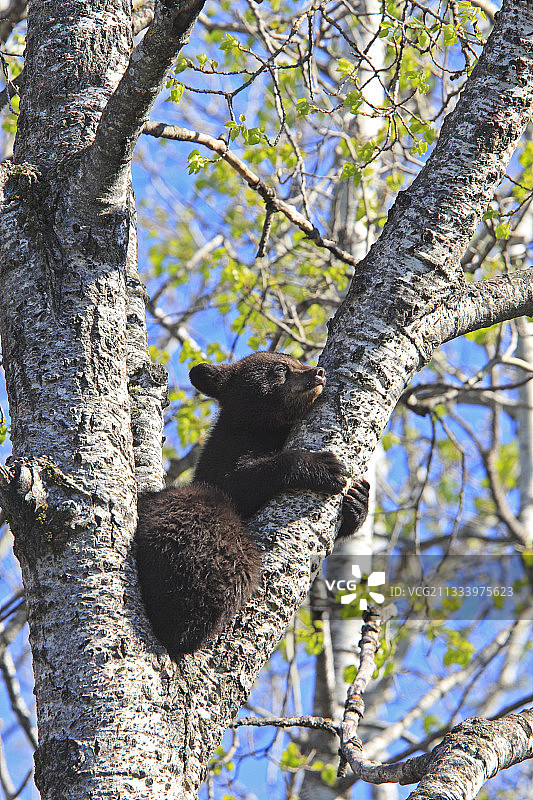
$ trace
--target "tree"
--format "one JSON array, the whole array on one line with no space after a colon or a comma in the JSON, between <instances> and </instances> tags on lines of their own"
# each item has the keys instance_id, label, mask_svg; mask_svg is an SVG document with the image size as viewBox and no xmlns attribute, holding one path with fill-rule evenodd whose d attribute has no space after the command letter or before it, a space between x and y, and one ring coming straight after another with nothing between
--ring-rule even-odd
<instances>
[{"instance_id":1,"label":"tree","mask_svg":"<svg viewBox=\"0 0 533 800\"><path fill-rule=\"evenodd\" d=\"M34 664L39 727L35 780L43 797L194 796L209 758L332 546L338 503L304 494L272 502L251 527L266 544L264 590L214 645L173 667L150 633L139 602L130 551L136 489L159 487L162 481L161 441L165 378L161 369L151 364L145 351L144 298L135 263L135 214L130 185L130 164L140 131L187 141L188 132L145 122L171 63L185 42L204 3L158 3L145 38L134 48L129 4L65 0L51 4L35 0L30 5L21 108L12 163L3 164L0 224L2 249L0 330L11 416L12 462L2 470L2 505L12 528L24 578ZM361 471L405 386L441 343L468 332L533 311L531 269L479 281L466 281L459 262L529 120L533 80L531 35L533 14L526 0L508 0L500 11L493 31L453 111L448 115L432 154L408 189L398 195L379 240L360 263L318 230L306 215L278 196L221 141L203 134L192 138L217 150L267 202L267 219L281 211L315 243L356 267L350 290L332 319L322 360L329 377L326 400L293 440L306 447L335 449L357 474ZM229 130L251 137L235 120ZM517 747L508 761L531 754Z\"/></svg>"}]
</instances>

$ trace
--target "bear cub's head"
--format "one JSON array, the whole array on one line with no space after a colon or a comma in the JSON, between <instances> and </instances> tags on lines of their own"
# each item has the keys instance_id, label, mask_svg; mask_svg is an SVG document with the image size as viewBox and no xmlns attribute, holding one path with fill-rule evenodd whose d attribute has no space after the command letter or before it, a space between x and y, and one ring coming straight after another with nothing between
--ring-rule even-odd
<instances>
[{"instance_id":1,"label":"bear cub's head","mask_svg":"<svg viewBox=\"0 0 533 800\"><path fill-rule=\"evenodd\" d=\"M201 363L191 369L190 378L192 385L203 393L218 400L221 410L221 416L232 419L243 427L264 429L270 426L276 428L292 425L303 418L326 384L325 370L320 367L308 367L289 355L279 353L259 352L248 356L234 364L213 365Z\"/></svg>"}]
</instances>

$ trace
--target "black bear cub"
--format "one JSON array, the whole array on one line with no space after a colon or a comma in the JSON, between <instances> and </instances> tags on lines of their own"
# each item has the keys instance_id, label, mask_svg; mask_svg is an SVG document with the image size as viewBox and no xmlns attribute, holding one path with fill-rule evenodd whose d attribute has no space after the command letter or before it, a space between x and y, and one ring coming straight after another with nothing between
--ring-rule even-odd
<instances>
[{"instance_id":1,"label":"black bear cub","mask_svg":"<svg viewBox=\"0 0 533 800\"><path fill-rule=\"evenodd\" d=\"M140 495L136 539L136 557L142 598L153 629L173 660L200 647L222 629L257 589L260 579L260 556L256 545L248 534L244 521L279 492L291 489L306 489L327 494L338 494L346 485L348 476L342 463L330 452L310 452L282 449L293 426L301 420L322 391L326 381L324 369L305 366L288 355L262 352L249 355L233 365L198 364L189 373L193 386L219 402L219 415L203 450L191 485ZM338 536L347 536L355 532L365 519L368 505L368 483L360 480L350 489L343 502L343 521Z\"/></svg>"}]
</instances>

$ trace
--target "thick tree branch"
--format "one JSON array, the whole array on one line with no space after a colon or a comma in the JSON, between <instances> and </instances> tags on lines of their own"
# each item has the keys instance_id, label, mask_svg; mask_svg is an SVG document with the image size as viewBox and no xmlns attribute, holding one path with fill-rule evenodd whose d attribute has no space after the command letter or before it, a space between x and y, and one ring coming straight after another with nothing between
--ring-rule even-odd
<instances>
[{"instance_id":1,"label":"thick tree branch","mask_svg":"<svg viewBox=\"0 0 533 800\"><path fill-rule=\"evenodd\" d=\"M128 184L130 164L138 137L160 90L173 59L187 42L192 28L206 0L167 0L157 4L152 22L143 39L133 51L127 68L101 117L93 144L89 149L83 168L84 177L91 182L93 193L105 203L114 203L122 201Z\"/></svg>"},{"instance_id":2,"label":"thick tree branch","mask_svg":"<svg viewBox=\"0 0 533 800\"><path fill-rule=\"evenodd\" d=\"M433 800L444 797L448 800L473 800L485 781L500 771L533 756L533 709L527 709L518 714L494 720L475 718L468 719L452 729L432 752L397 763L383 764L368 762L362 764L360 775L367 783L378 784L393 782L403 785L420 782L418 788L410 795L409 800Z\"/></svg>"},{"instance_id":3,"label":"thick tree branch","mask_svg":"<svg viewBox=\"0 0 533 800\"><path fill-rule=\"evenodd\" d=\"M473 800L485 782L500 771L520 762L533 757L533 709L528 709L517 714L493 721L476 718L466 720L451 731L434 751L431 765L415 791L410 795L409 800L428 800L445 797L449 800Z\"/></svg>"},{"instance_id":4,"label":"thick tree branch","mask_svg":"<svg viewBox=\"0 0 533 800\"><path fill-rule=\"evenodd\" d=\"M459 297L452 297L451 302L442 312L441 323L445 342L475 330L486 327L523 315L533 316L533 268L531 268L466 285L465 293Z\"/></svg>"}]
</instances>

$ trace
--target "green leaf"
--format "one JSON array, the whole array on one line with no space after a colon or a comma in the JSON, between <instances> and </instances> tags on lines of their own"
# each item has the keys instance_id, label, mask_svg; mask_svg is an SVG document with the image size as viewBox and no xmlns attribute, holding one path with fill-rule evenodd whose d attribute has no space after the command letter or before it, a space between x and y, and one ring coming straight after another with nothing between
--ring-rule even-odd
<instances>
[{"instance_id":1,"label":"green leaf","mask_svg":"<svg viewBox=\"0 0 533 800\"><path fill-rule=\"evenodd\" d=\"M332 787L336 785L337 779L337 768L332 764L327 764L321 771L321 778L323 782Z\"/></svg>"},{"instance_id":2,"label":"green leaf","mask_svg":"<svg viewBox=\"0 0 533 800\"><path fill-rule=\"evenodd\" d=\"M356 169L355 164L346 161L343 165L340 176L340 180L346 180L353 176Z\"/></svg>"},{"instance_id":3,"label":"green leaf","mask_svg":"<svg viewBox=\"0 0 533 800\"><path fill-rule=\"evenodd\" d=\"M210 161L207 157L201 156L198 150L194 150L188 155L189 174L195 174L201 171Z\"/></svg>"},{"instance_id":4,"label":"green leaf","mask_svg":"<svg viewBox=\"0 0 533 800\"><path fill-rule=\"evenodd\" d=\"M179 103L182 97L184 90L184 85L180 83L176 83L170 92L170 98L174 103Z\"/></svg>"},{"instance_id":5,"label":"green leaf","mask_svg":"<svg viewBox=\"0 0 533 800\"><path fill-rule=\"evenodd\" d=\"M425 50L429 45L431 40L429 36L424 29L419 30L417 35L418 43L420 48Z\"/></svg>"},{"instance_id":6,"label":"green leaf","mask_svg":"<svg viewBox=\"0 0 533 800\"><path fill-rule=\"evenodd\" d=\"M344 669L343 678L344 682L351 684L354 681L357 674L357 669L355 665L349 665Z\"/></svg>"},{"instance_id":7,"label":"green leaf","mask_svg":"<svg viewBox=\"0 0 533 800\"><path fill-rule=\"evenodd\" d=\"M425 733L429 733L436 730L441 726L441 721L436 715L428 714L425 718L423 722L423 726Z\"/></svg>"},{"instance_id":8,"label":"green leaf","mask_svg":"<svg viewBox=\"0 0 533 800\"><path fill-rule=\"evenodd\" d=\"M192 61L188 58L186 58L181 55L177 58L174 68L174 72L177 74L192 66Z\"/></svg>"},{"instance_id":9,"label":"green leaf","mask_svg":"<svg viewBox=\"0 0 533 800\"><path fill-rule=\"evenodd\" d=\"M444 46L452 46L457 43L457 34L456 30L454 26L449 24L443 27Z\"/></svg>"},{"instance_id":10,"label":"green leaf","mask_svg":"<svg viewBox=\"0 0 533 800\"><path fill-rule=\"evenodd\" d=\"M427 151L428 146L426 140L416 140L409 151L413 155L424 155Z\"/></svg>"},{"instance_id":11,"label":"green leaf","mask_svg":"<svg viewBox=\"0 0 533 800\"><path fill-rule=\"evenodd\" d=\"M353 63L344 58L339 58L337 64L336 71L341 73L344 76L348 76L352 75L355 71L355 67Z\"/></svg>"},{"instance_id":12,"label":"green leaf","mask_svg":"<svg viewBox=\"0 0 533 800\"><path fill-rule=\"evenodd\" d=\"M448 640L448 648L443 660L444 665L449 666L453 664L457 664L461 666L467 666L470 662L475 652L475 646L465 638L461 631L453 630L448 630L446 633Z\"/></svg>"},{"instance_id":13,"label":"green leaf","mask_svg":"<svg viewBox=\"0 0 533 800\"><path fill-rule=\"evenodd\" d=\"M304 98L297 99L296 110L297 117L305 116L313 112L313 108L309 102L309 101Z\"/></svg>"},{"instance_id":14,"label":"green leaf","mask_svg":"<svg viewBox=\"0 0 533 800\"><path fill-rule=\"evenodd\" d=\"M363 102L363 98L361 92L357 89L354 88L348 92L344 101L343 105L346 107L351 107L353 114L360 107Z\"/></svg>"},{"instance_id":15,"label":"green leaf","mask_svg":"<svg viewBox=\"0 0 533 800\"><path fill-rule=\"evenodd\" d=\"M163 350L159 349L156 345L150 345L148 349L151 358L154 363L167 364L170 359L170 355L168 351L164 349Z\"/></svg>"},{"instance_id":16,"label":"green leaf","mask_svg":"<svg viewBox=\"0 0 533 800\"><path fill-rule=\"evenodd\" d=\"M372 159L376 150L376 143L372 140L363 145L357 149L357 155L360 161L366 164Z\"/></svg>"},{"instance_id":17,"label":"green leaf","mask_svg":"<svg viewBox=\"0 0 533 800\"><path fill-rule=\"evenodd\" d=\"M509 238L511 230L509 223L499 223L496 227L494 232L497 239L505 240Z\"/></svg>"},{"instance_id":18,"label":"green leaf","mask_svg":"<svg viewBox=\"0 0 533 800\"><path fill-rule=\"evenodd\" d=\"M390 432L386 432L382 437L381 441L383 448L386 452L388 450L393 446L399 444L401 440L398 435Z\"/></svg>"},{"instance_id":19,"label":"green leaf","mask_svg":"<svg viewBox=\"0 0 533 800\"><path fill-rule=\"evenodd\" d=\"M281 756L280 762L281 766L292 768L297 768L305 762L306 758L302 754L299 748L294 742L290 742L288 746Z\"/></svg>"}]
</instances>

